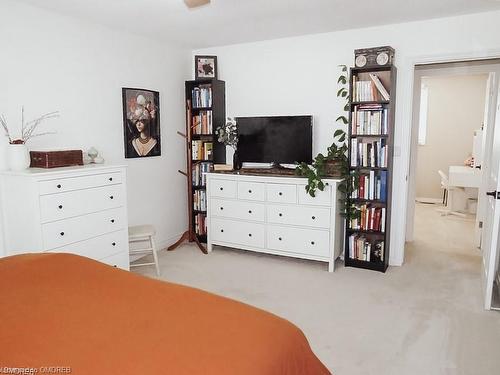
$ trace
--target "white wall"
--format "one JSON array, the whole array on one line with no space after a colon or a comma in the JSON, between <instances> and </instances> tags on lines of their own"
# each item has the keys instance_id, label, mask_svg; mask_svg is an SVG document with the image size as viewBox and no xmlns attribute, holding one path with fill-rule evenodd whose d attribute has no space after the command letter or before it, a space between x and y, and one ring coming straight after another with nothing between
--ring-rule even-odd
<instances>
[{"instance_id":1,"label":"white wall","mask_svg":"<svg viewBox=\"0 0 500 375\"><path fill-rule=\"evenodd\" d=\"M25 106L27 119L54 110L60 111L61 117L42 126L47 130L56 130L57 134L39 138L28 144L31 149L50 148L54 149L67 148L88 149L91 145L100 150L107 163L128 164L128 196L130 224L151 223L157 227L159 243L164 245L182 232L187 224L185 209L186 201L185 178L176 171L185 167L185 144L175 131L184 129L183 93L184 80L189 78L192 65L190 51L145 39L28 6L19 5L12 1L1 1L0 6L0 113L4 113L13 128L20 123L21 104ZM140 159L124 159L121 87L138 87L160 91L162 146L162 156ZM0 167L5 167L5 138L0 137Z\"/></svg>"},{"instance_id":2,"label":"white wall","mask_svg":"<svg viewBox=\"0 0 500 375\"><path fill-rule=\"evenodd\" d=\"M314 139L314 152L322 151L330 144L336 127L334 120L342 110L341 103L335 96L339 64L353 64L353 49L373 46L390 45L396 49L396 59L395 64L398 68L398 78L396 118L396 152L395 156L390 264L402 264L404 255L406 199L411 127L411 105L413 81L413 68L415 63L495 56L500 56L499 22L500 11L463 16L312 35L253 43L217 47L194 51L193 54L214 54L218 56L219 78L226 81L227 111L228 116L276 114L311 114L315 116Z\"/></svg>"},{"instance_id":3,"label":"white wall","mask_svg":"<svg viewBox=\"0 0 500 375\"><path fill-rule=\"evenodd\" d=\"M441 170L447 174L450 165L463 165L464 160L471 155L474 131L481 128L484 118L486 92L487 74L479 75L450 76L438 77L422 77L422 82L428 89L427 133L425 145L418 145L416 188L416 197L442 199L442 190L440 186L440 178L437 171Z\"/></svg>"}]
</instances>

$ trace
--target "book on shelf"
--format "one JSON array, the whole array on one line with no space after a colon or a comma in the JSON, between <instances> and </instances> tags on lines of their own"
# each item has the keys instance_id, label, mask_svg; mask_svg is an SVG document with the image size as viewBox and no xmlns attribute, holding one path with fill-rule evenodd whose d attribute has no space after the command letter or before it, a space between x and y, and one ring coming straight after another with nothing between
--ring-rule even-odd
<instances>
[{"instance_id":1,"label":"book on shelf","mask_svg":"<svg viewBox=\"0 0 500 375\"><path fill-rule=\"evenodd\" d=\"M387 168L388 157L389 153L388 146L385 137L377 140L369 141L356 138L351 138L351 153L350 157L351 161L351 167L383 168Z\"/></svg>"},{"instance_id":2,"label":"book on shelf","mask_svg":"<svg viewBox=\"0 0 500 375\"><path fill-rule=\"evenodd\" d=\"M367 240L365 236L361 235L353 234L349 236L349 258L354 259L361 260L369 262L384 262L384 240L379 240L371 241Z\"/></svg>"},{"instance_id":3,"label":"book on shelf","mask_svg":"<svg viewBox=\"0 0 500 375\"><path fill-rule=\"evenodd\" d=\"M207 226L206 215L201 213L200 214L196 214L194 218L194 229L196 234L200 236L202 236L207 234Z\"/></svg>"},{"instance_id":4,"label":"book on shelf","mask_svg":"<svg viewBox=\"0 0 500 375\"><path fill-rule=\"evenodd\" d=\"M384 207L375 206L370 204L364 204L360 205L354 205L355 209L356 207L360 214L350 219L349 228L353 230L364 231L371 231L383 233L385 232L385 224L386 208Z\"/></svg>"},{"instance_id":5,"label":"book on shelf","mask_svg":"<svg viewBox=\"0 0 500 375\"><path fill-rule=\"evenodd\" d=\"M354 106L354 108L351 114L351 135L388 135L388 109L383 107L381 104L363 104Z\"/></svg>"},{"instance_id":6,"label":"book on shelf","mask_svg":"<svg viewBox=\"0 0 500 375\"><path fill-rule=\"evenodd\" d=\"M214 164L213 168L215 172L216 171L231 171L233 170L233 166L229 164Z\"/></svg>"},{"instance_id":7,"label":"book on shelf","mask_svg":"<svg viewBox=\"0 0 500 375\"><path fill-rule=\"evenodd\" d=\"M193 186L200 187L206 186L206 173L210 172L211 168L211 163L209 162L201 162L203 163L198 163L193 166L192 173L192 182Z\"/></svg>"},{"instance_id":8,"label":"book on shelf","mask_svg":"<svg viewBox=\"0 0 500 375\"><path fill-rule=\"evenodd\" d=\"M197 135L211 135L213 132L213 125L212 110L205 110L194 116L193 115L191 124L192 134Z\"/></svg>"},{"instance_id":9,"label":"book on shelf","mask_svg":"<svg viewBox=\"0 0 500 375\"><path fill-rule=\"evenodd\" d=\"M210 160L212 159L213 147L213 142L208 142L201 140L192 140L192 158L194 161L199 160Z\"/></svg>"},{"instance_id":10,"label":"book on shelf","mask_svg":"<svg viewBox=\"0 0 500 375\"><path fill-rule=\"evenodd\" d=\"M353 101L357 102L370 101L390 100L390 96L388 92L383 85L378 76L372 73L369 74L370 80L358 80L359 77L353 76Z\"/></svg>"},{"instance_id":11,"label":"book on shelf","mask_svg":"<svg viewBox=\"0 0 500 375\"><path fill-rule=\"evenodd\" d=\"M210 84L202 84L197 87L193 88L192 93L192 102L193 108L204 108L212 106L212 88Z\"/></svg>"},{"instance_id":12,"label":"book on shelf","mask_svg":"<svg viewBox=\"0 0 500 375\"><path fill-rule=\"evenodd\" d=\"M358 187L351 192L351 198L356 199L374 200L378 200L384 202L386 201L387 193L387 171L380 171L377 173L373 170L368 173L363 173L352 177L355 181L353 186Z\"/></svg>"},{"instance_id":13,"label":"book on shelf","mask_svg":"<svg viewBox=\"0 0 500 375\"><path fill-rule=\"evenodd\" d=\"M207 206L206 203L207 203L206 198L206 191L204 190L195 190L193 193L193 209L199 211L206 211Z\"/></svg>"}]
</instances>

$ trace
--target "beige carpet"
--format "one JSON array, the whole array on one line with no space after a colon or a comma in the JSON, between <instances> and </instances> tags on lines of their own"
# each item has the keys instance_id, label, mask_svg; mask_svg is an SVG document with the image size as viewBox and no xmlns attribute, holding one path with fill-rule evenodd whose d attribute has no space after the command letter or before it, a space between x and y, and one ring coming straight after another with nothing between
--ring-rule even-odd
<instances>
[{"instance_id":1,"label":"beige carpet","mask_svg":"<svg viewBox=\"0 0 500 375\"><path fill-rule=\"evenodd\" d=\"M453 375L494 375L500 373L500 313L483 311L480 284L480 257L478 251L472 248L473 222L453 217L441 218L432 205L417 205L416 241L407 247L406 264L402 267L390 267L386 274L345 267L338 261L339 268L332 274L326 272L327 266L322 263L296 260L216 247L211 255L203 255L194 246L186 245L173 252L161 252L160 259L163 279L199 288L254 305L289 319L304 331L315 353L337 375ZM134 270L149 276L153 275L152 266Z\"/></svg>"}]
</instances>

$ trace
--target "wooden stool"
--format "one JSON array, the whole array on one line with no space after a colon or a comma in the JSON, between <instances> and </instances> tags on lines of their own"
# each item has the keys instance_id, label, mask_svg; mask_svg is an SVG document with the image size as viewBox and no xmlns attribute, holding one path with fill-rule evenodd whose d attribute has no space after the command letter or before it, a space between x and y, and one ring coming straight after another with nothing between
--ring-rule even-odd
<instances>
[{"instance_id":1,"label":"wooden stool","mask_svg":"<svg viewBox=\"0 0 500 375\"><path fill-rule=\"evenodd\" d=\"M138 263L130 264L131 267L155 265L156 271L157 276L160 276L160 272L159 265L154 237L156 233L155 228L151 225L141 225L137 226L132 226L128 228L129 236L129 243L142 242L148 241L150 246L151 247L130 250L130 255L143 254L152 253L154 262L144 263Z\"/></svg>"}]
</instances>

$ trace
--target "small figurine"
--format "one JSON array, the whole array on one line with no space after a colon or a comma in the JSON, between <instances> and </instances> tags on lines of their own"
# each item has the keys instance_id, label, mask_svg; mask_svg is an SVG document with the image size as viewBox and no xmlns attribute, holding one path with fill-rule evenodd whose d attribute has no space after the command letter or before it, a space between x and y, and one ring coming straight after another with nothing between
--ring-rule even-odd
<instances>
[{"instance_id":1,"label":"small figurine","mask_svg":"<svg viewBox=\"0 0 500 375\"><path fill-rule=\"evenodd\" d=\"M99 156L99 152L93 147L91 147L87 152L88 159L87 156L85 159L86 163L91 164L100 164L104 163L104 159L103 158Z\"/></svg>"}]
</instances>

